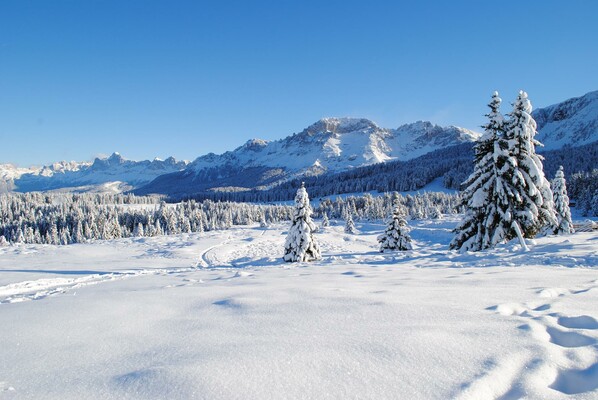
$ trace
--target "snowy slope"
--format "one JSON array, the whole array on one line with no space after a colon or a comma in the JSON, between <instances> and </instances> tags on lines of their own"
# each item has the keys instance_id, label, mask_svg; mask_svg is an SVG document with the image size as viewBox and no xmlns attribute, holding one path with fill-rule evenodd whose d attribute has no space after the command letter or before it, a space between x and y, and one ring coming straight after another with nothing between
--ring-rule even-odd
<instances>
[{"instance_id":1,"label":"snowy slope","mask_svg":"<svg viewBox=\"0 0 598 400\"><path fill-rule=\"evenodd\" d=\"M128 239L58 247L26 245L0 248L0 399L349 399L512 399L596 399L598 395L598 294L597 263L598 239L592 233L538 239L527 253L509 245L487 252L466 255L447 250L456 220L416 222L412 234L418 249L406 253L380 254L375 239L384 227L379 224L357 225L361 235L343 235L342 224L330 227L316 235L322 247L323 261L291 265L280 261L287 226L230 229L226 231L165 237Z\"/></svg>"},{"instance_id":2,"label":"snowy slope","mask_svg":"<svg viewBox=\"0 0 598 400\"><path fill-rule=\"evenodd\" d=\"M156 159L152 161L133 161L124 159L120 154L116 153L107 158L97 158L92 162L60 162L39 168L11 170L12 175L5 174L9 177L15 190L24 192L64 189L76 191L120 191L124 188L129 189L146 183L161 175L181 170L188 164L184 161L177 161L171 157L165 160Z\"/></svg>"},{"instance_id":3,"label":"snowy slope","mask_svg":"<svg viewBox=\"0 0 598 400\"><path fill-rule=\"evenodd\" d=\"M562 148L564 146L577 146L598 141L598 91L594 91L577 98L572 98L561 103L533 111L532 115L538 124L538 132L537 139L549 150Z\"/></svg>"},{"instance_id":4,"label":"snowy slope","mask_svg":"<svg viewBox=\"0 0 598 400\"><path fill-rule=\"evenodd\" d=\"M264 140L254 139L234 150L218 155L212 153L198 158L182 172L159 178L137 192L142 193L165 193L169 194L190 193L221 187L252 188L270 186L295 177L317 175L325 173L345 171L351 168L399 159L408 160L437 149L461 143L475 141L479 135L466 129L452 126L442 127L421 121L394 129L381 128L370 120L355 118L324 118L298 133L283 139L269 142Z\"/></svg>"}]
</instances>

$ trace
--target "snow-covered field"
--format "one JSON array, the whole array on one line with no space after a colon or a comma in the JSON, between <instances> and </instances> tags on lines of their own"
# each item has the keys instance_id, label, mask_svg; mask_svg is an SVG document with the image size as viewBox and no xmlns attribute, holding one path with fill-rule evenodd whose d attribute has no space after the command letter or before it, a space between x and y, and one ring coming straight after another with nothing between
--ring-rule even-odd
<instances>
[{"instance_id":1,"label":"snow-covered field","mask_svg":"<svg viewBox=\"0 0 598 400\"><path fill-rule=\"evenodd\" d=\"M129 239L65 246L24 245L0 248L0 399L420 399L468 399L561 398L598 399L598 236L594 232L536 239L527 254L510 245L488 252L461 254L447 250L455 220L413 222L412 236L418 248L406 253L382 254L377 251L376 235L384 228L381 224L357 224L360 235L344 235L342 226L332 226L316 235L322 247L323 261L291 265L280 260L287 226L235 228L226 231L153 238Z\"/></svg>"}]
</instances>

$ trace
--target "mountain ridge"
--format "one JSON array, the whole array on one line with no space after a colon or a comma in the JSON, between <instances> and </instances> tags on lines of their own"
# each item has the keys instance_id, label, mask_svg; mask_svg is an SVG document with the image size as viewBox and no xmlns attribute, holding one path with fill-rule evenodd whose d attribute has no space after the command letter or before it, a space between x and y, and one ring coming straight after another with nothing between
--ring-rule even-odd
<instances>
[{"instance_id":1,"label":"mountain ridge","mask_svg":"<svg viewBox=\"0 0 598 400\"><path fill-rule=\"evenodd\" d=\"M110 191L119 190L117 191L129 190L136 185L143 185L161 175L182 169L189 163L185 161L177 161L172 157L162 160L156 159L152 160L134 161L125 159L118 152L114 152L111 156L103 158L97 157L91 162L62 161L39 167L20 168L7 164L0 164L0 191L15 191L20 192L71 189L83 191L94 191L99 190L103 187ZM104 185L117 182L122 185Z\"/></svg>"},{"instance_id":2,"label":"mountain ridge","mask_svg":"<svg viewBox=\"0 0 598 400\"><path fill-rule=\"evenodd\" d=\"M480 135L476 132L453 126L443 127L424 121L403 125L396 129L382 128L368 118L328 117L317 121L301 131L281 139L270 141L252 139L234 150L218 155L211 153L197 158L183 171L158 178L148 185L134 191L140 194L154 193L177 194L187 191L218 190L248 190L254 188L268 188L287 180L302 176L316 176L326 173L340 172L349 169L398 159L407 160L440 148L456 144L475 141Z\"/></svg>"},{"instance_id":3,"label":"mountain ridge","mask_svg":"<svg viewBox=\"0 0 598 400\"><path fill-rule=\"evenodd\" d=\"M532 115L537 123L538 135L535 137L543 144L545 149L550 150L556 149L570 145L579 145L588 144L594 141L598 140L598 91L591 91L582 96L571 98L559 103L532 111Z\"/></svg>"},{"instance_id":4,"label":"mountain ridge","mask_svg":"<svg viewBox=\"0 0 598 400\"><path fill-rule=\"evenodd\" d=\"M0 192L13 191L75 190L86 191L115 191L131 190L138 194L160 193L181 195L206 191L237 191L269 189L283 182L298 178L340 172L359 167L396 160L407 161L436 150L477 140L479 133L455 126L442 127L427 121L418 121L402 125L395 129L383 128L367 118L339 117L324 117L302 130L277 140L250 139L233 150L219 154L209 153L198 157L191 162L177 161L173 158L136 161L126 160L119 153L85 162L63 161L40 167L22 168L0 163ZM544 151L586 144L598 140L598 90L531 112L538 125L537 139L544 144Z\"/></svg>"}]
</instances>

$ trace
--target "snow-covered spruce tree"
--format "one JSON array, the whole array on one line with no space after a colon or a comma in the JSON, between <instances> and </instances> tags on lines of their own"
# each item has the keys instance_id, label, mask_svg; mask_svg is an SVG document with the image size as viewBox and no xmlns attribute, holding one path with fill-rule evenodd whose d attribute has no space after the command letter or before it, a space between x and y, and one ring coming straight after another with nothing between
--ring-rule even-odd
<instances>
[{"instance_id":1,"label":"snow-covered spruce tree","mask_svg":"<svg viewBox=\"0 0 598 400\"><path fill-rule=\"evenodd\" d=\"M569 205L569 198L567 193L566 182L564 175L563 167L561 165L560 167L551 183L557 222L554 232L556 234L569 234L574 232Z\"/></svg>"},{"instance_id":2,"label":"snow-covered spruce tree","mask_svg":"<svg viewBox=\"0 0 598 400\"><path fill-rule=\"evenodd\" d=\"M398 250L403 251L412 249L411 239L409 233L410 230L405 219L405 213L402 207L396 203L393 213L384 233L377 237L380 247L380 251L382 252L390 250Z\"/></svg>"},{"instance_id":3,"label":"snow-covered spruce tree","mask_svg":"<svg viewBox=\"0 0 598 400\"><path fill-rule=\"evenodd\" d=\"M547 227L556 227L556 219L553 198L549 183L544 174L542 162L543 157L535 153L535 146L541 146L540 142L535 139L537 124L531 115L532 107L526 92L520 91L514 105L513 111L509 114L510 118L506 131L506 136L509 146L509 154L515 161L515 167L510 184L516 193L515 202L512 206L512 226L519 237L519 229L524 237L531 238Z\"/></svg>"},{"instance_id":4,"label":"snow-covered spruce tree","mask_svg":"<svg viewBox=\"0 0 598 400\"><path fill-rule=\"evenodd\" d=\"M430 218L434 219L439 220L443 219L443 215L439 207L437 206L432 206L429 213Z\"/></svg>"},{"instance_id":5,"label":"snow-covered spruce tree","mask_svg":"<svg viewBox=\"0 0 598 400\"><path fill-rule=\"evenodd\" d=\"M322 228L327 227L331 224L330 223L328 216L326 212L324 212L323 215L322 222L321 224Z\"/></svg>"},{"instance_id":6,"label":"snow-covered spruce tree","mask_svg":"<svg viewBox=\"0 0 598 400\"><path fill-rule=\"evenodd\" d=\"M135 228L133 232L133 236L136 237L140 237L144 236L144 232L143 225L140 223L139 223L135 225Z\"/></svg>"},{"instance_id":7,"label":"snow-covered spruce tree","mask_svg":"<svg viewBox=\"0 0 598 400\"><path fill-rule=\"evenodd\" d=\"M353 215L349 212L348 212L345 217L346 223L345 222L344 232L348 234L356 234L357 232L352 216Z\"/></svg>"},{"instance_id":8,"label":"snow-covered spruce tree","mask_svg":"<svg viewBox=\"0 0 598 400\"><path fill-rule=\"evenodd\" d=\"M283 259L288 262L302 262L320 259L320 249L313 235L316 227L311 218L312 212L307 191L302 182L302 186L297 191L295 202L295 208L291 224L285 244L285 251Z\"/></svg>"},{"instance_id":9,"label":"snow-covered spruce tree","mask_svg":"<svg viewBox=\"0 0 598 400\"><path fill-rule=\"evenodd\" d=\"M485 132L475 146L475 160L474 171L463 184L465 188L462 193L461 205L467 210L463 220L455 230L456 235L450 244L451 248L466 251L478 251L494 247L498 243L511 239L511 233L509 213L509 205L513 200L514 194L510 191L507 182L514 166L514 160L509 157L508 148L504 130L505 122L500 110L501 101L498 92L494 92L489 104L490 112L486 115L489 120L487 124L483 126Z\"/></svg>"}]
</instances>

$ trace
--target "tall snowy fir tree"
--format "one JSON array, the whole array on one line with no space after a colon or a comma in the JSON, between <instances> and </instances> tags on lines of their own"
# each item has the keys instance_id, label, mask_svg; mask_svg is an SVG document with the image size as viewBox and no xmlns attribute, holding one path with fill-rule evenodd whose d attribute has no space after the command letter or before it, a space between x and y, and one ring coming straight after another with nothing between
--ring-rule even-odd
<instances>
[{"instance_id":1,"label":"tall snowy fir tree","mask_svg":"<svg viewBox=\"0 0 598 400\"><path fill-rule=\"evenodd\" d=\"M312 210L309 201L308 194L303 184L297 191L295 202L295 208L290 228L286 239L283 260L289 262L300 262L316 260L320 259L320 249L313 235L316 227L311 218Z\"/></svg>"},{"instance_id":2,"label":"tall snowy fir tree","mask_svg":"<svg viewBox=\"0 0 598 400\"><path fill-rule=\"evenodd\" d=\"M556 234L569 234L574 232L569 205L569 198L567 193L566 182L564 175L563 167L561 165L560 167L551 183L557 222L554 232Z\"/></svg>"},{"instance_id":3,"label":"tall snowy fir tree","mask_svg":"<svg viewBox=\"0 0 598 400\"><path fill-rule=\"evenodd\" d=\"M411 239L409 233L410 230L405 219L405 213L403 209L399 204L395 204L395 207L393 211L392 217L388 223L385 232L377 238L380 245L380 251L383 252L389 250L397 250L401 251L412 250Z\"/></svg>"},{"instance_id":4,"label":"tall snowy fir tree","mask_svg":"<svg viewBox=\"0 0 598 400\"><path fill-rule=\"evenodd\" d=\"M506 137L509 144L509 154L515 161L515 167L510 184L515 192L514 203L512 209L512 226L518 235L520 230L521 235L527 238L531 238L546 228L556 226L556 219L552 194L549 183L544 174L542 162L543 157L535 153L535 147L542 144L535 139L537 124L531 115L532 107L526 92L520 91L514 105L513 111L509 114L510 118L506 132Z\"/></svg>"},{"instance_id":5,"label":"tall snowy fir tree","mask_svg":"<svg viewBox=\"0 0 598 400\"><path fill-rule=\"evenodd\" d=\"M504 128L505 124L504 118L500 112L501 101L498 92L494 92L489 104L490 112L486 115L490 121L482 127L486 131L475 146L475 162L474 171L464 183L465 188L462 194L461 204L467 209L463 220L455 230L456 235L450 244L451 249L460 249L464 251L478 251L494 247L497 244L511 238L508 210L512 195L508 189L508 174L513 168L512 160L508 153L508 143L505 138Z\"/></svg>"}]
</instances>

